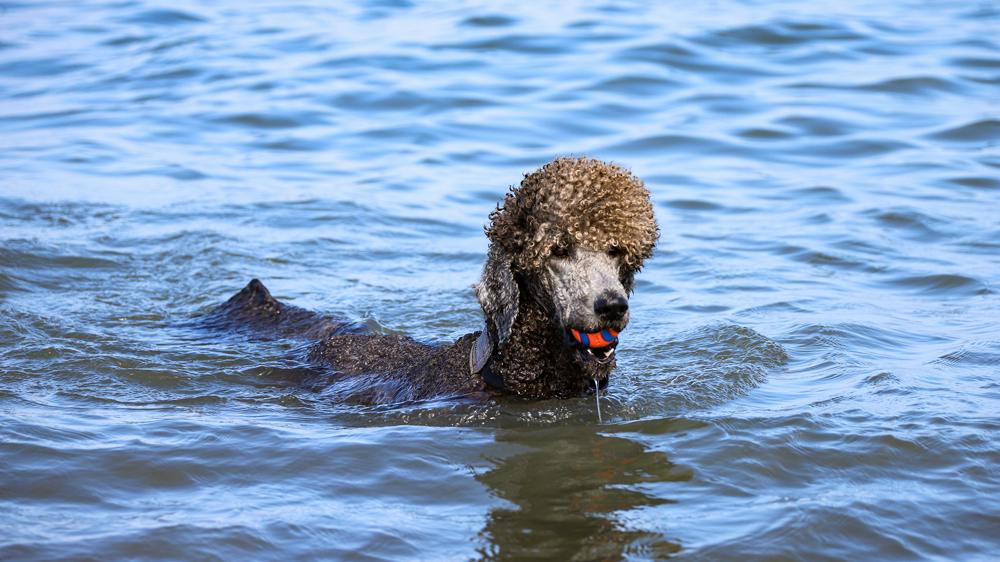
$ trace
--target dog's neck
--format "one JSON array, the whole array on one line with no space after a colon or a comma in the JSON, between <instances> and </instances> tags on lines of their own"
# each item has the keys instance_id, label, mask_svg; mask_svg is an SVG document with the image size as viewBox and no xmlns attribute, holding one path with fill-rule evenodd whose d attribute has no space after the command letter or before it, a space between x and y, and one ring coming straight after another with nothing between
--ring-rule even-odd
<instances>
[{"instance_id":1,"label":"dog's neck","mask_svg":"<svg viewBox=\"0 0 1000 562\"><path fill-rule=\"evenodd\" d=\"M593 373L584 373L575 359L576 352L565 344L563 330L552 322L550 316L532 299L521 299L516 321L506 342L495 349L488 365L493 377L502 381L504 391L529 399L562 398L582 395L593 389ZM602 367L596 375L597 379L606 381L608 373L614 366L614 361Z\"/></svg>"}]
</instances>

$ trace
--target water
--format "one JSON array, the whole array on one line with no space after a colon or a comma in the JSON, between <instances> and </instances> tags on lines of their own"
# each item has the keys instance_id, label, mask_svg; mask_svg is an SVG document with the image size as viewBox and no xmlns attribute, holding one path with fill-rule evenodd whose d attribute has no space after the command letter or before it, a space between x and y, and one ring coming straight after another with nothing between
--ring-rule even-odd
<instances>
[{"instance_id":1,"label":"water","mask_svg":"<svg viewBox=\"0 0 1000 562\"><path fill-rule=\"evenodd\" d=\"M988 560L1000 549L1000 110L1000 9L993 2L693 2L651 6L646 3L220 2L36 2L0 2L0 529L0 559L11 560L94 559L399 559ZM296 383L312 374L297 343L207 333L192 321L257 276L286 301L429 341L446 341L479 327L472 290L487 247L481 227L506 188L536 166L563 154L586 154L623 163L648 182L663 233L658 252L642 273L599 424L594 399L479 405L443 402L371 407L337 404L332 389Z\"/></svg>"}]
</instances>

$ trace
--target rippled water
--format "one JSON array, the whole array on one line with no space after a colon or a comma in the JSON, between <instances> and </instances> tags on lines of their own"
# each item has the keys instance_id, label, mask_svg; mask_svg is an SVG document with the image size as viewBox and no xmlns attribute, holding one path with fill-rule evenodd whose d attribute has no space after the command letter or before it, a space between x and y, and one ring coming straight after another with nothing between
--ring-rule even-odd
<instances>
[{"instance_id":1,"label":"rippled water","mask_svg":"<svg viewBox=\"0 0 1000 562\"><path fill-rule=\"evenodd\" d=\"M1000 549L1000 248L1000 10L993 2L695 2L658 5L624 2L431 3L382 0L351 2L32 2L0 2L0 558L6 560L97 559L421 559L988 560ZM337 404L327 389L298 384L311 373L297 343L206 333L192 321L256 276L287 301L428 341L446 341L479 327L473 291L487 244L481 227L506 188L532 168L563 154L587 154L628 165L650 186L664 236L640 280L600 424L591 399L475 405L440 402L369 408Z\"/></svg>"}]
</instances>

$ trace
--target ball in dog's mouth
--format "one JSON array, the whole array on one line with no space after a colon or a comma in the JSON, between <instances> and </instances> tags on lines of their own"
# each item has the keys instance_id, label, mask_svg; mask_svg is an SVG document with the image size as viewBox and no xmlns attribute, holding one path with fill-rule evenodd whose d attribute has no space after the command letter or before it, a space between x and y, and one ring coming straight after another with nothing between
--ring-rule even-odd
<instances>
[{"instance_id":1,"label":"ball in dog's mouth","mask_svg":"<svg viewBox=\"0 0 1000 562\"><path fill-rule=\"evenodd\" d=\"M585 332L570 328L567 332L581 357L585 361L595 361L602 364L610 362L613 358L618 342L618 332L610 328L605 329L595 332Z\"/></svg>"}]
</instances>

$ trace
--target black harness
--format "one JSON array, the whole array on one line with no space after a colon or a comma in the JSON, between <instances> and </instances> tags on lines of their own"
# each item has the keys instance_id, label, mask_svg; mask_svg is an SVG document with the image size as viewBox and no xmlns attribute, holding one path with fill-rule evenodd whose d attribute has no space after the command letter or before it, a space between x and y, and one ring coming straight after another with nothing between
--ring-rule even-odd
<instances>
[{"instance_id":1,"label":"black harness","mask_svg":"<svg viewBox=\"0 0 1000 562\"><path fill-rule=\"evenodd\" d=\"M494 372L491 365L492 361L489 361L485 367L481 370L479 374L488 385L494 389L502 391L507 391L506 387L502 378Z\"/></svg>"}]
</instances>

